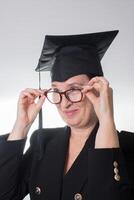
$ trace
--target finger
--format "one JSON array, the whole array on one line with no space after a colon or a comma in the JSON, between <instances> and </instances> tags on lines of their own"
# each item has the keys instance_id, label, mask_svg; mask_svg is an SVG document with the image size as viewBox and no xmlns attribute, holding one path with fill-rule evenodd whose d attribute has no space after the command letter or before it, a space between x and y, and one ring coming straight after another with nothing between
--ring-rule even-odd
<instances>
[{"instance_id":1,"label":"finger","mask_svg":"<svg viewBox=\"0 0 134 200\"><path fill-rule=\"evenodd\" d=\"M100 81L100 83L104 89L108 89L109 87L109 82L107 81L108 80L103 77L98 77L97 78L99 83Z\"/></svg>"},{"instance_id":2,"label":"finger","mask_svg":"<svg viewBox=\"0 0 134 200\"><path fill-rule=\"evenodd\" d=\"M93 86L91 86L87 84L88 85L84 85L82 88L82 92L84 93L91 90Z\"/></svg>"},{"instance_id":3,"label":"finger","mask_svg":"<svg viewBox=\"0 0 134 200\"><path fill-rule=\"evenodd\" d=\"M27 88L26 90L25 88L25 90L21 92L20 97L20 99L25 99L27 97L31 99L34 99L39 96L43 95L43 91L38 90L34 89Z\"/></svg>"},{"instance_id":4,"label":"finger","mask_svg":"<svg viewBox=\"0 0 134 200\"><path fill-rule=\"evenodd\" d=\"M84 93L88 93L87 92L96 90L96 92L100 92L101 90L101 85L98 83L96 83L92 86L87 85L83 88L82 92Z\"/></svg>"},{"instance_id":5,"label":"finger","mask_svg":"<svg viewBox=\"0 0 134 200\"><path fill-rule=\"evenodd\" d=\"M36 105L37 110L40 111L41 107L42 107L44 102L46 98L44 95L42 95L37 102Z\"/></svg>"},{"instance_id":6,"label":"finger","mask_svg":"<svg viewBox=\"0 0 134 200\"><path fill-rule=\"evenodd\" d=\"M109 86L109 83L106 78L97 76L93 78L89 81L89 83L87 84L92 85L95 83L100 83L102 86L102 84L106 86Z\"/></svg>"},{"instance_id":7,"label":"finger","mask_svg":"<svg viewBox=\"0 0 134 200\"><path fill-rule=\"evenodd\" d=\"M90 81L89 85L91 85L95 87L97 90L97 87L99 91L102 92L107 92L109 88L109 82L103 77L95 77ZM99 86L100 84L100 88Z\"/></svg>"},{"instance_id":8,"label":"finger","mask_svg":"<svg viewBox=\"0 0 134 200\"><path fill-rule=\"evenodd\" d=\"M43 90L37 89L27 88L23 91L25 92L25 91L35 95L38 96L42 94L43 94Z\"/></svg>"},{"instance_id":9,"label":"finger","mask_svg":"<svg viewBox=\"0 0 134 200\"><path fill-rule=\"evenodd\" d=\"M26 92L22 92L20 96L20 99L30 98L31 99L35 99L35 95L25 91Z\"/></svg>"},{"instance_id":10,"label":"finger","mask_svg":"<svg viewBox=\"0 0 134 200\"><path fill-rule=\"evenodd\" d=\"M40 96L45 95L46 97L46 91L47 93L48 89L43 89L42 91L42 95Z\"/></svg>"},{"instance_id":11,"label":"finger","mask_svg":"<svg viewBox=\"0 0 134 200\"><path fill-rule=\"evenodd\" d=\"M85 93L88 95L89 94L93 94L94 96L99 97L100 95L100 86L99 85L95 87L95 86L91 87L93 88Z\"/></svg>"},{"instance_id":12,"label":"finger","mask_svg":"<svg viewBox=\"0 0 134 200\"><path fill-rule=\"evenodd\" d=\"M98 92L91 90L93 91L87 91L89 92L85 93L86 96L92 104L94 104L98 98L99 94L100 93L96 93Z\"/></svg>"}]
</instances>

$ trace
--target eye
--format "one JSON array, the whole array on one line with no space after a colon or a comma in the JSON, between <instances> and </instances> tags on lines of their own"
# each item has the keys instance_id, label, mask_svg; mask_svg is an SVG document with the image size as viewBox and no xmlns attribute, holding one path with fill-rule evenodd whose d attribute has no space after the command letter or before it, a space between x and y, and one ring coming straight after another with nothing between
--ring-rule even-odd
<instances>
[{"instance_id":1,"label":"eye","mask_svg":"<svg viewBox=\"0 0 134 200\"><path fill-rule=\"evenodd\" d=\"M73 86L69 89L72 90L78 90L83 88L79 86L78 86Z\"/></svg>"},{"instance_id":2,"label":"eye","mask_svg":"<svg viewBox=\"0 0 134 200\"><path fill-rule=\"evenodd\" d=\"M60 92L61 91L57 88L52 88L52 91L56 92Z\"/></svg>"}]
</instances>

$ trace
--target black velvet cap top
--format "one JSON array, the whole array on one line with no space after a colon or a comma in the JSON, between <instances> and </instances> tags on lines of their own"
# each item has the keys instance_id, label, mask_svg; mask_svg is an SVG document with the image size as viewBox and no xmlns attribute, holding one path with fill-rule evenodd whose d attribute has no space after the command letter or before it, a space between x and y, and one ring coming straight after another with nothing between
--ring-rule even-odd
<instances>
[{"instance_id":1,"label":"black velvet cap top","mask_svg":"<svg viewBox=\"0 0 134 200\"><path fill-rule=\"evenodd\" d=\"M83 74L95 76L103 76L103 73L100 61L117 34L118 30L113 31L101 32L87 34L73 35L46 35L43 47L39 61L36 71L50 71L51 73L51 78L52 82L55 81L59 81L61 82L67 80L67 79L77 75Z\"/></svg>"}]
</instances>

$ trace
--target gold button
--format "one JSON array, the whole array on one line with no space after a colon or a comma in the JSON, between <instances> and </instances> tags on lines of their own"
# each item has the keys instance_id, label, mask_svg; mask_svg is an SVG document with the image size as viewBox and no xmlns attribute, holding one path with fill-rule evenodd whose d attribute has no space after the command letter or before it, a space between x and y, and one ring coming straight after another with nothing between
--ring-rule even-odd
<instances>
[{"instance_id":1,"label":"gold button","mask_svg":"<svg viewBox=\"0 0 134 200\"><path fill-rule=\"evenodd\" d=\"M41 189L38 187L36 187L35 190L35 194L40 195L41 193Z\"/></svg>"},{"instance_id":2,"label":"gold button","mask_svg":"<svg viewBox=\"0 0 134 200\"><path fill-rule=\"evenodd\" d=\"M120 181L120 177L117 173L114 177L114 178L116 181Z\"/></svg>"},{"instance_id":3,"label":"gold button","mask_svg":"<svg viewBox=\"0 0 134 200\"><path fill-rule=\"evenodd\" d=\"M74 200L82 200L82 195L80 193L76 193L74 197Z\"/></svg>"},{"instance_id":4,"label":"gold button","mask_svg":"<svg viewBox=\"0 0 134 200\"><path fill-rule=\"evenodd\" d=\"M116 174L120 173L119 172L118 168L114 168L114 173Z\"/></svg>"},{"instance_id":5,"label":"gold button","mask_svg":"<svg viewBox=\"0 0 134 200\"><path fill-rule=\"evenodd\" d=\"M114 167L116 167L117 169L118 165L117 161L114 161L113 163Z\"/></svg>"}]
</instances>

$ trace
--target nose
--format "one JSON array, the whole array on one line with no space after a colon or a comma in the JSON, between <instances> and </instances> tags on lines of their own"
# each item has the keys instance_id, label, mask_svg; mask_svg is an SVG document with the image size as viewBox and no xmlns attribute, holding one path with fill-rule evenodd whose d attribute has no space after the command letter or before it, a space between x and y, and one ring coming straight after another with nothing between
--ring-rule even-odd
<instances>
[{"instance_id":1,"label":"nose","mask_svg":"<svg viewBox=\"0 0 134 200\"><path fill-rule=\"evenodd\" d=\"M65 95L66 94L62 94L62 98L61 105L63 108L68 108L71 104L72 106L72 102L67 99Z\"/></svg>"}]
</instances>

